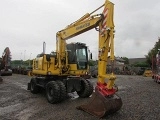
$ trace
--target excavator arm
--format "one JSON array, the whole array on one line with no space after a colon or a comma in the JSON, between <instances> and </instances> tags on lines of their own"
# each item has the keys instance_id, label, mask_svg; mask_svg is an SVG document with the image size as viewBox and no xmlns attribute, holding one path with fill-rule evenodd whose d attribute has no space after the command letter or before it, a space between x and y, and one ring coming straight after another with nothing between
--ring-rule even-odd
<instances>
[{"instance_id":1,"label":"excavator arm","mask_svg":"<svg viewBox=\"0 0 160 120\"><path fill-rule=\"evenodd\" d=\"M100 15L94 15L96 16L92 16L88 18L87 19L80 22L79 23L68 26L67 28L63 30L58 32L57 35L60 35L62 39L62 40L66 40L76 36L92 29L98 26L100 21L102 20L102 16Z\"/></svg>"},{"instance_id":2,"label":"excavator arm","mask_svg":"<svg viewBox=\"0 0 160 120\"><path fill-rule=\"evenodd\" d=\"M60 68L64 68L66 69L68 64L66 60L66 54L67 56L66 49L66 40L67 40L78 35L97 27L98 27L99 35L99 53L98 72L99 76L98 77L98 83L101 84L101 83L104 84L105 82L105 78L108 78L109 80L108 84L105 87L108 89L112 89L116 78L114 74L106 74L106 67L108 62L108 58L110 54L111 63L113 63L114 59L114 27L113 16L114 4L106 0L105 4L98 8L96 10L89 14L89 13L86 14L78 20L73 23L69 25L64 29L56 33L58 34L56 34L57 42L56 40L57 46L57 57L61 59L59 59L59 64ZM101 8L104 7L103 13L101 14L91 15L95 12Z\"/></svg>"},{"instance_id":3,"label":"excavator arm","mask_svg":"<svg viewBox=\"0 0 160 120\"><path fill-rule=\"evenodd\" d=\"M122 104L122 102L121 98L117 95L115 94L117 90L114 86L115 81L116 77L114 74L113 70L114 58L114 25L113 18L114 8L114 4L106 0L105 5L104 3L103 18L99 23L98 25L99 27L99 46L98 65L98 79L97 84L95 88L95 92L93 95L89 104L82 105L77 107L79 109L87 112L93 115L100 117L104 117L109 114L113 113L117 111L121 108ZM106 67L109 62L109 57L110 59L110 60L112 68L112 73L110 74L106 74L107 67ZM107 79L108 81L106 82L105 80Z\"/></svg>"},{"instance_id":4,"label":"excavator arm","mask_svg":"<svg viewBox=\"0 0 160 120\"><path fill-rule=\"evenodd\" d=\"M66 40L76 36L94 28L96 28L97 31L98 29L99 38L99 42L98 49L99 53L98 58L98 77L97 84L95 90L95 94L93 98L92 102L87 105L82 105L78 107L77 108L85 111L97 116L102 117L110 113L115 112L121 108L122 104L121 98L116 95L115 96L116 90L114 87L114 85L116 77L113 72L112 68L112 72L111 74L106 74L107 65L109 61L108 60L109 57L111 62L112 67L113 68L114 58L114 25L113 18L114 8L114 4L106 0L104 4L91 13L90 14L88 13L82 17L80 19L69 25L64 29L58 32L57 33L56 37L57 41L56 42L57 48L56 52L59 54L57 54L58 62L58 66L62 69L67 69L68 65L66 48ZM99 9L103 7L104 7L102 14L92 15L95 11L99 10ZM108 80L107 82L104 80Z\"/></svg>"},{"instance_id":5,"label":"excavator arm","mask_svg":"<svg viewBox=\"0 0 160 120\"><path fill-rule=\"evenodd\" d=\"M67 54L66 49L66 40L67 40L76 36L92 29L97 27L102 20L103 15L97 15L91 16L91 14L87 14L81 18L77 21L68 26L64 29L58 32L57 31L56 38L56 47L57 57L59 61L57 66L59 66L62 70L65 69L69 69L67 68L68 66L68 62L66 58Z\"/></svg>"}]
</instances>

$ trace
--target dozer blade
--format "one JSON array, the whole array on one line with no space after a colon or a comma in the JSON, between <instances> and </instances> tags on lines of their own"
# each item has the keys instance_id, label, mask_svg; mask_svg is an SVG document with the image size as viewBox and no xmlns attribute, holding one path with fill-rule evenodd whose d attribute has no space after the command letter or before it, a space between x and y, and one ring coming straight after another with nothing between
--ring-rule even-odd
<instances>
[{"instance_id":1,"label":"dozer blade","mask_svg":"<svg viewBox=\"0 0 160 120\"><path fill-rule=\"evenodd\" d=\"M114 113L120 109L122 105L122 101L120 97L119 96L115 94L111 96L106 96L108 97L103 96L97 89L94 94L93 92L92 98L91 96L91 100L88 104L82 105L77 107L77 109L82 110L100 118L102 118L106 116L107 115Z\"/></svg>"}]
</instances>

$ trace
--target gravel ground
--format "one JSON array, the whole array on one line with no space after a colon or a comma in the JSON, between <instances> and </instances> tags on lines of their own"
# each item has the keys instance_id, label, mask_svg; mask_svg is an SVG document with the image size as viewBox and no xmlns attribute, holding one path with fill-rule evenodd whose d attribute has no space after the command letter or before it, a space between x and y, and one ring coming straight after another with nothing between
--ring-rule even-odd
<instances>
[{"instance_id":1,"label":"gravel ground","mask_svg":"<svg viewBox=\"0 0 160 120\"><path fill-rule=\"evenodd\" d=\"M77 97L76 93L70 94L70 98L61 103L57 104L52 104L48 103L45 97L45 92L43 91L39 94L31 94L30 91L27 91L27 84L30 80L30 77L22 75L13 74L12 76L3 76L3 81L0 85L0 120L57 120L99 120L99 119L85 112L76 109L76 106L83 104L88 102L89 98L82 99ZM140 76L124 76L118 75L116 80L116 84L117 84L119 88L118 95L121 96L123 103L121 110L116 113L108 116L104 119L111 120L160 120L160 93L159 95L160 88L160 84L155 83L151 78ZM90 79L95 86L96 79Z\"/></svg>"}]
</instances>

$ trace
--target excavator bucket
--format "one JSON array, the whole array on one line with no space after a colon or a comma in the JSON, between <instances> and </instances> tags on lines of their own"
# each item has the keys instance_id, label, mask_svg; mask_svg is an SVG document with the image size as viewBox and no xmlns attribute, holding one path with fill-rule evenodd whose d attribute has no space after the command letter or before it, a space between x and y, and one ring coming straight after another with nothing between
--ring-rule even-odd
<instances>
[{"instance_id":1,"label":"excavator bucket","mask_svg":"<svg viewBox=\"0 0 160 120\"><path fill-rule=\"evenodd\" d=\"M94 92L89 103L84 105L78 106L77 109L82 110L90 114L98 117L101 118L105 117L107 115L114 113L120 109L122 105L122 101L120 97L119 96L115 94L111 96L108 96L106 97L101 94L100 91L96 90L95 93Z\"/></svg>"}]
</instances>

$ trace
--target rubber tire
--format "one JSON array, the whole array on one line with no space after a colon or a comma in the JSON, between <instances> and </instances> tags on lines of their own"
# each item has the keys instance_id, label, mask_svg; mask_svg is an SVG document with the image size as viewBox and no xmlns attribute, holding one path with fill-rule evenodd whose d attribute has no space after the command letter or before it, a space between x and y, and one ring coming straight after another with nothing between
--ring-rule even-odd
<instances>
[{"instance_id":1,"label":"rubber tire","mask_svg":"<svg viewBox=\"0 0 160 120\"><path fill-rule=\"evenodd\" d=\"M77 94L80 96L78 97L85 98L90 96L90 86L86 80L84 79L82 79L81 82L81 90L79 91L77 91Z\"/></svg>"},{"instance_id":2,"label":"rubber tire","mask_svg":"<svg viewBox=\"0 0 160 120\"><path fill-rule=\"evenodd\" d=\"M8 75L11 76L12 76L12 72L11 74Z\"/></svg>"},{"instance_id":3,"label":"rubber tire","mask_svg":"<svg viewBox=\"0 0 160 120\"><path fill-rule=\"evenodd\" d=\"M53 81L51 81L47 83L46 88L46 95L48 102L52 104L60 102L60 88L57 82Z\"/></svg>"},{"instance_id":4,"label":"rubber tire","mask_svg":"<svg viewBox=\"0 0 160 120\"><path fill-rule=\"evenodd\" d=\"M40 87L36 85L36 79L34 78L32 78L30 82L31 86L31 90L30 88L31 93L35 94L39 93L40 89Z\"/></svg>"},{"instance_id":5,"label":"rubber tire","mask_svg":"<svg viewBox=\"0 0 160 120\"><path fill-rule=\"evenodd\" d=\"M97 75L95 74L91 77L96 78L97 78Z\"/></svg>"},{"instance_id":6,"label":"rubber tire","mask_svg":"<svg viewBox=\"0 0 160 120\"><path fill-rule=\"evenodd\" d=\"M94 87L93 89L93 85L87 78L86 80L89 86L88 96L89 94L88 98L91 94L92 96L93 91Z\"/></svg>"},{"instance_id":7,"label":"rubber tire","mask_svg":"<svg viewBox=\"0 0 160 120\"><path fill-rule=\"evenodd\" d=\"M60 96L59 101L62 101L66 99L67 95L66 87L65 86L63 82L61 81L57 81L58 86L59 84L60 90Z\"/></svg>"}]
</instances>

